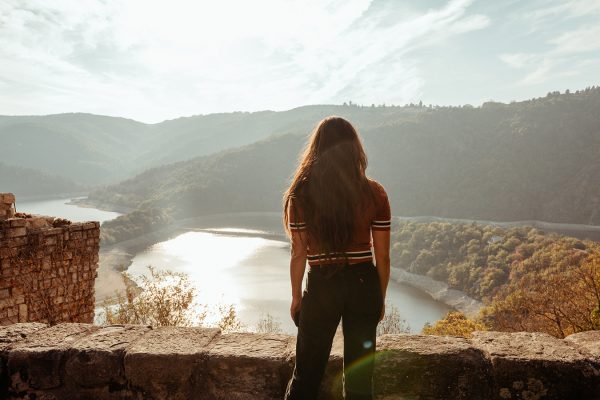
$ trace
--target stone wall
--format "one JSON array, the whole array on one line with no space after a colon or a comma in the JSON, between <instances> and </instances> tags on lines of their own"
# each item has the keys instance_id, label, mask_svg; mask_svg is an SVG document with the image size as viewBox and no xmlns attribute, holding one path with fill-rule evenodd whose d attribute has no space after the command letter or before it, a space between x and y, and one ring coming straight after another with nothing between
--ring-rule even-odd
<instances>
[{"instance_id":1,"label":"stone wall","mask_svg":"<svg viewBox=\"0 0 600 400\"><path fill-rule=\"evenodd\" d=\"M134 399L281 400L293 368L295 349L295 336L276 334L231 333L222 335L218 329L186 327L153 328L140 325L121 325L101 326L77 323L49 326L39 323L25 323L0 327L0 398L15 399ZM475 332L473 339L450 336L435 336L406 334L384 335L378 338L374 380L376 399L472 399L600 399L600 330L570 335L562 340L543 333L513 332ZM337 337L334 343L319 399L341 399L342 337Z\"/></svg>"},{"instance_id":2,"label":"stone wall","mask_svg":"<svg viewBox=\"0 0 600 400\"><path fill-rule=\"evenodd\" d=\"M15 201L15 196L11 193L0 193L0 220L8 219L13 217L15 213L15 209L14 205Z\"/></svg>"},{"instance_id":3,"label":"stone wall","mask_svg":"<svg viewBox=\"0 0 600 400\"><path fill-rule=\"evenodd\" d=\"M15 197L11 194L0 194L0 325L22 322L38 321L50 323L65 322L93 322L94 314L94 285L97 274L99 243L99 222L74 223L60 218L15 213L14 206Z\"/></svg>"}]
</instances>

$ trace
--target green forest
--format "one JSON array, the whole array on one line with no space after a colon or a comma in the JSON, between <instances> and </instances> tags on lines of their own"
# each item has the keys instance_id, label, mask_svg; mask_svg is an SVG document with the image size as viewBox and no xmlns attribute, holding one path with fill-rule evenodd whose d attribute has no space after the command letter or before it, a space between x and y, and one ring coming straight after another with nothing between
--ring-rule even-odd
<instances>
[{"instance_id":1,"label":"green forest","mask_svg":"<svg viewBox=\"0 0 600 400\"><path fill-rule=\"evenodd\" d=\"M493 330L542 331L561 337L583 330L600 329L600 243L547 233L531 227L517 227L508 229L490 225L437 222L426 223L401 221L392 233L392 265L448 283L450 287L463 291L472 297L481 300L486 305L479 316Z\"/></svg>"}]
</instances>

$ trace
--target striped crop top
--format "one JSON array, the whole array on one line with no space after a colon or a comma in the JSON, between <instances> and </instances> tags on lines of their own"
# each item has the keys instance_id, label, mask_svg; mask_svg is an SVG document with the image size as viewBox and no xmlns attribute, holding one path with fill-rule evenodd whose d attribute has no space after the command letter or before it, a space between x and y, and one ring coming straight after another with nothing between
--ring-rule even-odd
<instances>
[{"instance_id":1,"label":"striped crop top","mask_svg":"<svg viewBox=\"0 0 600 400\"><path fill-rule=\"evenodd\" d=\"M352 241L346 250L348 257L348 262L352 264L373 260L372 244L371 237L371 230L387 231L391 231L391 214L389 202L387 194L382 185L372 179L368 179L372 189L376 195L376 199L375 203L365 209L357 210L355 217L355 230ZM300 232L307 231L302 210L299 204L295 204L293 198L290 198L288 210L289 228L292 235L296 234ZM343 255L329 260L325 259L325 254L321 254L317 251L318 247L311 235L307 235L307 258L309 266L338 263L344 260Z\"/></svg>"}]
</instances>

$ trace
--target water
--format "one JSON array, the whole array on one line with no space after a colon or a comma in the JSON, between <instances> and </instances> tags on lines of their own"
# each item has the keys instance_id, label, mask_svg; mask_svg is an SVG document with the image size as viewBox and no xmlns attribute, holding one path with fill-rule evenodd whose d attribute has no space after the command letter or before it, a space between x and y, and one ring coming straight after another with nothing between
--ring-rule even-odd
<instances>
[{"instance_id":1,"label":"water","mask_svg":"<svg viewBox=\"0 0 600 400\"><path fill-rule=\"evenodd\" d=\"M197 301L214 309L220 305L233 304L242 322L250 329L255 329L259 319L269 313L280 325L284 332L295 333L296 329L289 315L291 292L289 277L289 246L287 242L265 238L260 236L277 237L281 232L280 213L248 213L242 217L238 214L227 214L208 217L193 223L208 229L199 231L193 229L174 238L154 245L135 256L128 271L134 275L148 274L147 265L188 273L198 292ZM415 288L390 281L387 296L387 303L396 307L413 332L418 333L426 321L433 322L443 317L450 307L433 299L427 294ZM118 217L119 213L67 204L71 199L55 199L17 202L17 211L61 217L75 221L104 221ZM215 321L216 315L209 315L206 322Z\"/></svg>"},{"instance_id":2,"label":"water","mask_svg":"<svg viewBox=\"0 0 600 400\"><path fill-rule=\"evenodd\" d=\"M71 199L69 198L45 200L25 201L21 201L17 198L16 208L18 212L23 212L27 213L58 217L70 220L74 222L97 221L102 222L116 218L122 214L114 212L100 210L90 207L82 207L75 205L67 204Z\"/></svg>"},{"instance_id":3,"label":"water","mask_svg":"<svg viewBox=\"0 0 600 400\"><path fill-rule=\"evenodd\" d=\"M285 242L257 237L235 236L236 228L221 229L229 234L199 231L184 233L170 240L156 244L136 256L128 270L133 276L148 274L147 266L151 265L159 269L168 269L188 273L197 290L197 301L208 306L214 311L221 305L233 304L241 321L251 330L256 328L258 321L268 313L277 321L285 332L294 333L296 329L289 315L291 292L289 273L289 244ZM444 304L434 300L428 294L409 286L390 281L387 296L387 303L398 308L402 318L406 320L412 332L418 333L427 321L432 322L442 318L450 308ZM204 322L211 323L216 321L217 316L213 314Z\"/></svg>"}]
</instances>

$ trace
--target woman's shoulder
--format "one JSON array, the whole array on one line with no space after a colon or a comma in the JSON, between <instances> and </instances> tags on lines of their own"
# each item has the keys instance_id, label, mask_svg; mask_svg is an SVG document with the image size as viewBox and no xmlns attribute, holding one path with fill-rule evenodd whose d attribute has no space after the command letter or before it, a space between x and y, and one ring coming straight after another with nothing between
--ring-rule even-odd
<instances>
[{"instance_id":1,"label":"woman's shoulder","mask_svg":"<svg viewBox=\"0 0 600 400\"><path fill-rule=\"evenodd\" d=\"M367 177L367 179L372 189L379 193L386 193L385 189L381 183L374 179L369 177Z\"/></svg>"}]
</instances>

